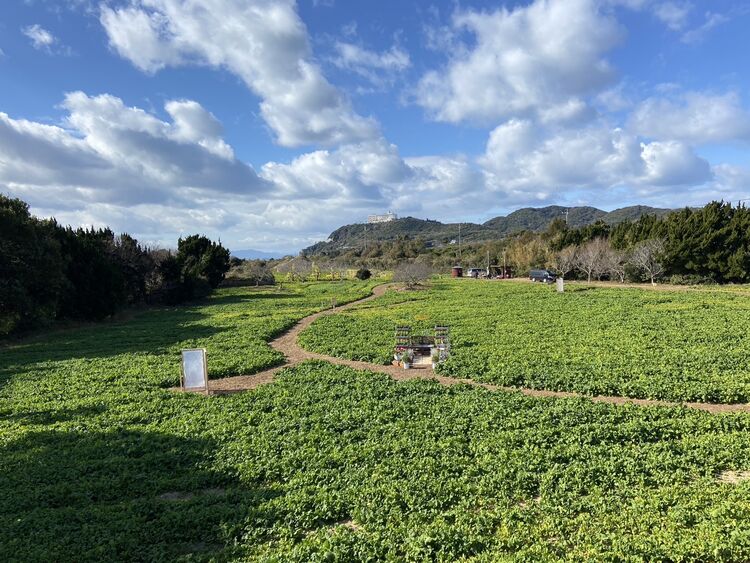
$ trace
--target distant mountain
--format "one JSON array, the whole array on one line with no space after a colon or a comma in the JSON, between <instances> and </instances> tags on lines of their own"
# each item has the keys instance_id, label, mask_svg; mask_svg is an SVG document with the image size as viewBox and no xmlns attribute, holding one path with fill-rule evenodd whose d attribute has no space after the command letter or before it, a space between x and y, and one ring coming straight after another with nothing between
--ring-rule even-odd
<instances>
[{"instance_id":1,"label":"distant mountain","mask_svg":"<svg viewBox=\"0 0 750 563\"><path fill-rule=\"evenodd\" d=\"M405 217L385 223L369 224L355 224L343 226L331 233L327 241L317 243L301 251L306 255L323 254L333 251L347 250L349 248L360 248L365 245L367 241L387 241L405 237L411 239L420 238L432 244L438 245L447 244L452 240L458 238L459 224L446 224L436 221ZM461 223L461 237L463 241L469 242L493 239L498 237L493 229L473 223Z\"/></svg>"},{"instance_id":2,"label":"distant mountain","mask_svg":"<svg viewBox=\"0 0 750 563\"><path fill-rule=\"evenodd\" d=\"M614 210L608 213L604 220L609 224L614 225L626 221L635 221L643 215L656 215L660 217L668 214L674 210L658 208L654 208L647 206L638 205L634 206L626 207Z\"/></svg>"},{"instance_id":3,"label":"distant mountain","mask_svg":"<svg viewBox=\"0 0 750 563\"><path fill-rule=\"evenodd\" d=\"M643 215L652 215L663 216L672 210L639 205L617 209L609 213L593 207L574 207L550 206L539 208L524 208L513 212L506 217L497 217L484 223L484 226L489 227L504 236L524 230L539 232L545 230L554 219L567 217L568 225L573 228L582 227L593 223L598 220L602 220L612 225L628 220L636 220Z\"/></svg>"},{"instance_id":4,"label":"distant mountain","mask_svg":"<svg viewBox=\"0 0 750 563\"><path fill-rule=\"evenodd\" d=\"M543 231L555 219L564 219L566 211L568 224L572 227L580 227L593 223L599 219L605 219L607 212L591 207L575 207L569 208L558 206L548 206L541 208L524 208L513 212L506 217L500 216L485 222L484 226L490 227L501 235L506 235L525 230L532 231Z\"/></svg>"},{"instance_id":5,"label":"distant mountain","mask_svg":"<svg viewBox=\"0 0 750 563\"><path fill-rule=\"evenodd\" d=\"M537 232L544 231L553 219L565 219L567 211L567 223L572 227L581 227L602 220L612 225L628 220L635 220L644 215L650 214L662 216L672 211L670 210L638 205L618 209L608 212L592 207L574 207L550 206L539 208L524 208L513 212L506 216L495 217L482 224L468 223L460 223L462 242L475 242L498 239L525 230ZM306 255L325 254L363 247L367 241L387 241L405 237L410 239L421 238L430 245L441 246L458 238L459 224L405 217L385 223L369 224L354 224L343 226L333 232L326 241L319 242L301 251Z\"/></svg>"},{"instance_id":6,"label":"distant mountain","mask_svg":"<svg viewBox=\"0 0 750 563\"><path fill-rule=\"evenodd\" d=\"M275 259L284 257L287 254L276 252L267 252L258 250L250 249L246 249L244 250L230 251L230 255L241 259Z\"/></svg>"}]
</instances>

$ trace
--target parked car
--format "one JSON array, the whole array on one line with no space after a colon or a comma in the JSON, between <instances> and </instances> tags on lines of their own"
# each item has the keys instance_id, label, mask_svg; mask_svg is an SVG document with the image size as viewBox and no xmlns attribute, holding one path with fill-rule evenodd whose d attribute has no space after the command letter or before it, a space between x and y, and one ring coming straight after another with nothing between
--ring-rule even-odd
<instances>
[{"instance_id":1,"label":"parked car","mask_svg":"<svg viewBox=\"0 0 750 563\"><path fill-rule=\"evenodd\" d=\"M548 270L531 270L529 277L532 282L554 283L557 279L557 274Z\"/></svg>"}]
</instances>

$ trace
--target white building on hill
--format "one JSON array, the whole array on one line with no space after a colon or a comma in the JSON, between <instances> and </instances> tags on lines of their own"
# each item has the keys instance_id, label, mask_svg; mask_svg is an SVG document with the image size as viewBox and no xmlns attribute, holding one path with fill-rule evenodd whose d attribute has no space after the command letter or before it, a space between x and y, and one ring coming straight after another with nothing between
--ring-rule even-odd
<instances>
[{"instance_id":1,"label":"white building on hill","mask_svg":"<svg viewBox=\"0 0 750 563\"><path fill-rule=\"evenodd\" d=\"M369 215L367 221L369 224L376 223L383 223L392 221L398 218L397 215L389 211L388 213L380 215Z\"/></svg>"}]
</instances>

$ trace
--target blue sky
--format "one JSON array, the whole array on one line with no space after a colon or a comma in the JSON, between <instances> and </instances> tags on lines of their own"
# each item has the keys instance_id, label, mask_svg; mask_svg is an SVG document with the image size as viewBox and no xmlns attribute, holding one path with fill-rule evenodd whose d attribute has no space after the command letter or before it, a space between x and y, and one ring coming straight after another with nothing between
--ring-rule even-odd
<instances>
[{"instance_id":1,"label":"blue sky","mask_svg":"<svg viewBox=\"0 0 750 563\"><path fill-rule=\"evenodd\" d=\"M749 25L750 9L746 2L661 0L554 0L527 2L455 2L304 0L161 0L95 1L9 0L0 10L0 192L27 200L35 213L74 225L109 225L149 243L173 245L178 236L198 232L220 238L231 247L291 252L322 238L341 224L361 221L367 214L392 210L399 214L453 221L482 221L527 205L591 205L606 209L639 203L668 207L750 197Z\"/></svg>"}]
</instances>

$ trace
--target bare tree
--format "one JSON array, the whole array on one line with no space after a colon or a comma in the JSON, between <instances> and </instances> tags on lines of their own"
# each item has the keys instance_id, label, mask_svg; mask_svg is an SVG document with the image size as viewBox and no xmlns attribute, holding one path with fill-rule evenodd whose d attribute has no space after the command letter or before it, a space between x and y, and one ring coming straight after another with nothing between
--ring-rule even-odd
<instances>
[{"instance_id":1,"label":"bare tree","mask_svg":"<svg viewBox=\"0 0 750 563\"><path fill-rule=\"evenodd\" d=\"M625 281L626 269L628 258L625 252L615 249L608 245L602 257L602 262L603 270L608 273L611 279L618 279L622 284Z\"/></svg>"},{"instance_id":2,"label":"bare tree","mask_svg":"<svg viewBox=\"0 0 750 563\"><path fill-rule=\"evenodd\" d=\"M569 246L564 248L559 252L553 256L552 265L555 271L563 278L569 273L575 269L577 265L577 256L578 248L575 246Z\"/></svg>"},{"instance_id":3,"label":"bare tree","mask_svg":"<svg viewBox=\"0 0 750 563\"><path fill-rule=\"evenodd\" d=\"M609 247L608 242L602 238L596 238L584 244L578 249L576 263L576 268L587 276L587 281L591 281L592 277L599 277L605 272L603 259L606 252Z\"/></svg>"},{"instance_id":4,"label":"bare tree","mask_svg":"<svg viewBox=\"0 0 750 563\"><path fill-rule=\"evenodd\" d=\"M312 261L314 262L311 262L310 272L311 276L315 281L319 281L321 277L322 270L320 265L318 262Z\"/></svg>"},{"instance_id":5,"label":"bare tree","mask_svg":"<svg viewBox=\"0 0 750 563\"><path fill-rule=\"evenodd\" d=\"M432 273L431 269L427 265L420 263L405 263L398 266L394 271L393 280L399 282L403 282L408 289L412 289L419 285L430 277Z\"/></svg>"},{"instance_id":6,"label":"bare tree","mask_svg":"<svg viewBox=\"0 0 750 563\"><path fill-rule=\"evenodd\" d=\"M312 266L308 260L301 256L298 256L287 260L276 267L276 271L281 274L286 274L288 281L305 280L311 274Z\"/></svg>"},{"instance_id":7,"label":"bare tree","mask_svg":"<svg viewBox=\"0 0 750 563\"><path fill-rule=\"evenodd\" d=\"M243 260L239 265L232 267L226 275L225 280L231 284L253 284L257 286L264 285L275 285L275 279L273 273L265 260Z\"/></svg>"},{"instance_id":8,"label":"bare tree","mask_svg":"<svg viewBox=\"0 0 750 563\"><path fill-rule=\"evenodd\" d=\"M330 276L331 281L339 280L343 279L342 272L342 266L338 261L331 260L326 263L326 269Z\"/></svg>"},{"instance_id":9,"label":"bare tree","mask_svg":"<svg viewBox=\"0 0 750 563\"><path fill-rule=\"evenodd\" d=\"M645 272L651 281L652 285L656 285L655 280L664 273L664 267L662 261L665 248L665 242L661 239L651 239L642 242L635 247L632 253L630 260L632 264Z\"/></svg>"}]
</instances>

